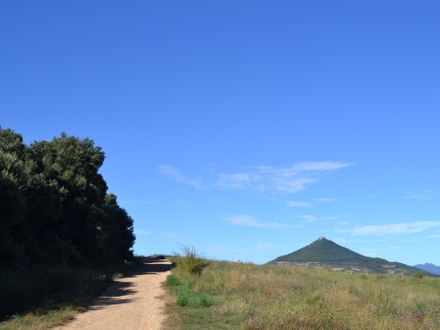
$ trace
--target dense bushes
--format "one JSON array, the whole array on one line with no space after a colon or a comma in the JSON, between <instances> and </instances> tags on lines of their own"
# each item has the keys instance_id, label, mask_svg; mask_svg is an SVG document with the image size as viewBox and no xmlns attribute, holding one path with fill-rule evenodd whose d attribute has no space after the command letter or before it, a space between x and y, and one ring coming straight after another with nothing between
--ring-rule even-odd
<instances>
[{"instance_id":1,"label":"dense bushes","mask_svg":"<svg viewBox=\"0 0 440 330\"><path fill-rule=\"evenodd\" d=\"M29 145L23 144L22 136L9 129L0 128L0 269L21 269L40 264L98 265L117 263L132 258L132 247L135 238L133 234L133 221L124 209L118 206L115 194L107 194L107 185L99 170L105 158L104 152L89 139L81 139L63 134L58 138L54 138L50 141L36 141Z\"/></svg>"}]
</instances>

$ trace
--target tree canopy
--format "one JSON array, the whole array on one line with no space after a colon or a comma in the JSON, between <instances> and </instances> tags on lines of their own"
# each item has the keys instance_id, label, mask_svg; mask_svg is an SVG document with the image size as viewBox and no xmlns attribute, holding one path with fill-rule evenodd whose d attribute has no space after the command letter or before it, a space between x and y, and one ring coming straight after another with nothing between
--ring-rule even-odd
<instances>
[{"instance_id":1,"label":"tree canopy","mask_svg":"<svg viewBox=\"0 0 440 330\"><path fill-rule=\"evenodd\" d=\"M29 145L24 145L22 136L10 129L0 128L0 266L14 268L40 263L64 263L73 265L92 264L96 265L114 263L129 259L133 256L132 248L135 238L133 231L133 219L118 205L116 195L107 192L107 185L102 175L98 172L104 161L105 155L101 148L94 145L94 141L88 138L82 139L64 134L49 141L35 141Z\"/></svg>"}]
</instances>

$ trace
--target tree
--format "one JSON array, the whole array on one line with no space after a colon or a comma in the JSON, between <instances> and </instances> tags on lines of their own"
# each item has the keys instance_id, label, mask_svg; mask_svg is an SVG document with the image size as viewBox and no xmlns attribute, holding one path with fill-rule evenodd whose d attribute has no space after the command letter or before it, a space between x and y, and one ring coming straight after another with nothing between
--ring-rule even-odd
<instances>
[{"instance_id":1,"label":"tree","mask_svg":"<svg viewBox=\"0 0 440 330\"><path fill-rule=\"evenodd\" d=\"M133 256L131 249L135 238L133 234L133 221L124 209L118 207L115 194L107 194L107 185L99 170L106 156L101 148L94 145L93 140L69 136L64 133L58 138L54 138L50 141L36 141L29 146L24 145L22 136L9 129L0 128L0 263L12 265L17 265L42 262L61 263L108 263L119 262Z\"/></svg>"}]
</instances>

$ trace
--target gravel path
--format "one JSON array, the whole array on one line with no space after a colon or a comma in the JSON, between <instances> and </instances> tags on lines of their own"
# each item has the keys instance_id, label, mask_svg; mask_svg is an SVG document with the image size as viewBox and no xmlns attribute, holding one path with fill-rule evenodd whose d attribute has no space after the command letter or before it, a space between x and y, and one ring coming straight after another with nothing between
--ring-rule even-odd
<instances>
[{"instance_id":1,"label":"gravel path","mask_svg":"<svg viewBox=\"0 0 440 330\"><path fill-rule=\"evenodd\" d=\"M146 259L142 268L128 276L118 280L113 284L98 298L90 305L85 313L78 314L72 321L64 326L54 328L58 330L132 330L161 330L161 324L165 318L163 311L166 302L158 298L164 294L164 290L160 285L170 273L171 265L168 260L152 259Z\"/></svg>"}]
</instances>

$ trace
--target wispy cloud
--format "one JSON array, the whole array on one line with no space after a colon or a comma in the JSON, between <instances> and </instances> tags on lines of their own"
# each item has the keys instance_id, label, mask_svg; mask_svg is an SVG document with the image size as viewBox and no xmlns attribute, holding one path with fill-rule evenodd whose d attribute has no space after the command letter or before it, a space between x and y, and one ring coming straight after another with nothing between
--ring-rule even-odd
<instances>
[{"instance_id":1,"label":"wispy cloud","mask_svg":"<svg viewBox=\"0 0 440 330\"><path fill-rule=\"evenodd\" d=\"M222 173L218 175L218 179L215 185L221 187L225 188L238 189L242 189L250 187L255 183L263 179L263 177L259 175L251 173L244 173L224 174Z\"/></svg>"},{"instance_id":2,"label":"wispy cloud","mask_svg":"<svg viewBox=\"0 0 440 330\"><path fill-rule=\"evenodd\" d=\"M292 207L302 207L307 208L312 206L311 203L304 202L292 201L288 201L287 204L287 206Z\"/></svg>"},{"instance_id":3,"label":"wispy cloud","mask_svg":"<svg viewBox=\"0 0 440 330\"><path fill-rule=\"evenodd\" d=\"M191 202L190 202L183 200L177 200L176 203L182 205L186 207L192 207L195 205Z\"/></svg>"},{"instance_id":4,"label":"wispy cloud","mask_svg":"<svg viewBox=\"0 0 440 330\"><path fill-rule=\"evenodd\" d=\"M199 179L194 179L186 177L180 173L177 169L168 165L159 165L158 168L159 172L173 179L177 182L189 185L197 189L201 189L202 185Z\"/></svg>"},{"instance_id":5,"label":"wispy cloud","mask_svg":"<svg viewBox=\"0 0 440 330\"><path fill-rule=\"evenodd\" d=\"M183 235L179 233L163 232L162 231L162 235L166 238L174 239L180 237L184 236Z\"/></svg>"},{"instance_id":6,"label":"wispy cloud","mask_svg":"<svg viewBox=\"0 0 440 330\"><path fill-rule=\"evenodd\" d=\"M323 202L333 202L337 200L333 198L316 198L313 200Z\"/></svg>"},{"instance_id":7,"label":"wispy cloud","mask_svg":"<svg viewBox=\"0 0 440 330\"><path fill-rule=\"evenodd\" d=\"M240 226L246 226L258 228L280 228L295 227L299 227L296 225L283 224L276 222L270 222L264 223L260 222L256 219L250 215L233 215L226 217L224 220L233 225Z\"/></svg>"},{"instance_id":8,"label":"wispy cloud","mask_svg":"<svg viewBox=\"0 0 440 330\"><path fill-rule=\"evenodd\" d=\"M381 249L368 248L366 249L362 249L362 252L363 250L365 256L371 256L369 257L377 256L377 252L381 251Z\"/></svg>"},{"instance_id":9,"label":"wispy cloud","mask_svg":"<svg viewBox=\"0 0 440 330\"><path fill-rule=\"evenodd\" d=\"M436 234L432 235L424 236L427 238L439 238L440 236L440 234Z\"/></svg>"},{"instance_id":10,"label":"wispy cloud","mask_svg":"<svg viewBox=\"0 0 440 330\"><path fill-rule=\"evenodd\" d=\"M421 222L416 222L408 224L402 223L383 225L378 225L362 226L356 227L352 229L336 229L337 233L338 232L348 233L352 235L380 235L403 234L411 234L421 232L430 229L434 227L440 226L440 221L423 221Z\"/></svg>"},{"instance_id":11,"label":"wispy cloud","mask_svg":"<svg viewBox=\"0 0 440 330\"><path fill-rule=\"evenodd\" d=\"M318 218L316 216L312 215L303 215L299 217L303 219L307 222L313 222L318 220Z\"/></svg>"},{"instance_id":12,"label":"wispy cloud","mask_svg":"<svg viewBox=\"0 0 440 330\"><path fill-rule=\"evenodd\" d=\"M415 190L417 191L410 191L406 192L404 196L402 196L402 199L412 199L423 200L436 199L438 198L438 194L436 190L427 190L421 191Z\"/></svg>"},{"instance_id":13,"label":"wispy cloud","mask_svg":"<svg viewBox=\"0 0 440 330\"><path fill-rule=\"evenodd\" d=\"M319 218L314 215L301 215L300 218L304 219L304 221L308 222L312 222L320 220L329 220L336 219L336 217L323 217Z\"/></svg>"},{"instance_id":14,"label":"wispy cloud","mask_svg":"<svg viewBox=\"0 0 440 330\"><path fill-rule=\"evenodd\" d=\"M386 240L380 239L376 240L358 239L353 239L349 240L349 239L338 238L334 240L342 243L359 242L382 242Z\"/></svg>"},{"instance_id":15,"label":"wispy cloud","mask_svg":"<svg viewBox=\"0 0 440 330\"><path fill-rule=\"evenodd\" d=\"M256 250L260 250L277 247L283 246L277 243L269 242L268 242L263 239L258 239L255 241L248 241L243 243L254 246Z\"/></svg>"},{"instance_id":16,"label":"wispy cloud","mask_svg":"<svg viewBox=\"0 0 440 330\"><path fill-rule=\"evenodd\" d=\"M213 246L209 247L205 250L210 252L213 251L224 251L225 249L225 247L223 246Z\"/></svg>"},{"instance_id":17,"label":"wispy cloud","mask_svg":"<svg viewBox=\"0 0 440 330\"><path fill-rule=\"evenodd\" d=\"M346 163L325 161L323 162L307 162L296 164L289 168L278 168L266 166L251 167L249 171L238 173L227 174L223 173L219 174L214 186L233 189L244 189L249 188L261 191L275 191L283 193L295 193L305 189L306 185L319 181L319 174L343 168L352 165L352 163Z\"/></svg>"},{"instance_id":18,"label":"wispy cloud","mask_svg":"<svg viewBox=\"0 0 440 330\"><path fill-rule=\"evenodd\" d=\"M275 247L279 247L280 246L279 244L267 242L268 243L255 243L256 249L259 250L271 248Z\"/></svg>"},{"instance_id":19,"label":"wispy cloud","mask_svg":"<svg viewBox=\"0 0 440 330\"><path fill-rule=\"evenodd\" d=\"M149 231L143 230L134 229L134 231L135 235L142 236L146 235L150 235L151 233Z\"/></svg>"},{"instance_id":20,"label":"wispy cloud","mask_svg":"<svg viewBox=\"0 0 440 330\"><path fill-rule=\"evenodd\" d=\"M372 198L378 196L378 194L373 194L366 196L366 198Z\"/></svg>"}]
</instances>

